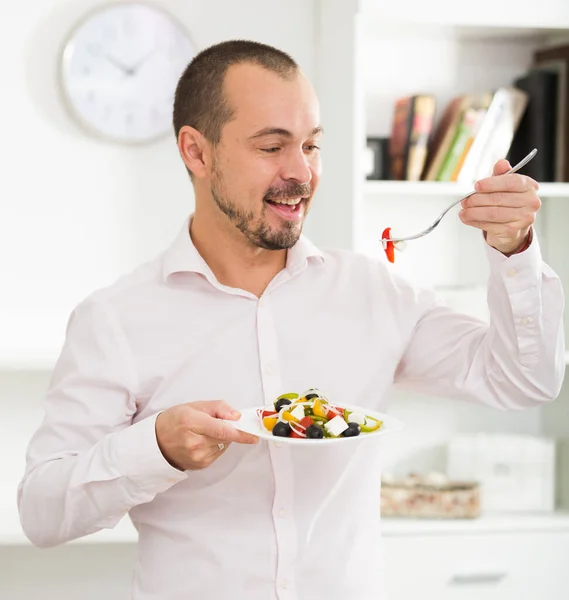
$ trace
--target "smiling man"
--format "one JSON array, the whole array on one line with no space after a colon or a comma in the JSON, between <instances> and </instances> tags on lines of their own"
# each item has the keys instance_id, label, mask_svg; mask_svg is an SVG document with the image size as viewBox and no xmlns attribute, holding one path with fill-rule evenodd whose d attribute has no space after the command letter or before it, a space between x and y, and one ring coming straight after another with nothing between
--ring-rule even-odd
<instances>
[{"instance_id":1,"label":"smiling man","mask_svg":"<svg viewBox=\"0 0 569 600\"><path fill-rule=\"evenodd\" d=\"M333 600L381 600L380 493L381 446L372 441L298 448L264 441L238 431L224 420L237 420L240 409L272 403L281 393L319 387L335 402L385 411L388 392L394 383L433 394L477 402L503 410L538 406L558 396L564 373L563 294L558 277L543 263L532 225L540 205L536 182L519 174L505 175L509 163L500 161L463 206L462 222L480 229L490 268L489 291L490 324L448 310L430 292L416 290L389 272L380 261L341 250L322 251L300 234L321 176L319 146L322 133L317 99L310 83L287 54L256 42L232 41L207 48L194 59L180 79L175 99L174 124L179 151L195 189L195 209L168 250L111 286L94 293L74 310L46 400L46 417L29 445L26 472L19 488L19 506L24 532L37 546L52 546L113 526L128 513L140 535L132 596L133 600Z\"/></svg>"}]
</instances>

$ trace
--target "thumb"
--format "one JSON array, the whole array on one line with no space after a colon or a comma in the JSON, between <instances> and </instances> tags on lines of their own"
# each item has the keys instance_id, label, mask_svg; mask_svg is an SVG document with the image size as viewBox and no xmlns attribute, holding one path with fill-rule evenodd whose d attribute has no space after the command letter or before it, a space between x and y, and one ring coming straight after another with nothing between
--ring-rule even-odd
<instances>
[{"instance_id":1,"label":"thumb","mask_svg":"<svg viewBox=\"0 0 569 600\"><path fill-rule=\"evenodd\" d=\"M495 163L493 170L493 176L496 176L504 174L509 170L511 169L511 167L510 163L506 160L505 159L501 159Z\"/></svg>"},{"instance_id":2,"label":"thumb","mask_svg":"<svg viewBox=\"0 0 569 600\"><path fill-rule=\"evenodd\" d=\"M205 413L212 417L221 419L238 420L242 416L240 412L232 408L229 404L222 400L218 400L214 401L200 401L188 403L188 406L194 409Z\"/></svg>"}]
</instances>

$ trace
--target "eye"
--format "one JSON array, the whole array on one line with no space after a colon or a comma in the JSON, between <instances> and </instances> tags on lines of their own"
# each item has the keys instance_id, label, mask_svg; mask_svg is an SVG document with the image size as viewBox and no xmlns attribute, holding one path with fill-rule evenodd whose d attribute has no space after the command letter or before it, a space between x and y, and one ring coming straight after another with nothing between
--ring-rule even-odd
<instances>
[{"instance_id":1,"label":"eye","mask_svg":"<svg viewBox=\"0 0 569 600\"><path fill-rule=\"evenodd\" d=\"M261 150L266 153L273 154L271 153L275 153L281 149L278 147L272 147L270 148L262 148Z\"/></svg>"},{"instance_id":2,"label":"eye","mask_svg":"<svg viewBox=\"0 0 569 600\"><path fill-rule=\"evenodd\" d=\"M309 145L305 147L306 150L310 152L314 152L319 150L320 148L319 146L315 145Z\"/></svg>"}]
</instances>

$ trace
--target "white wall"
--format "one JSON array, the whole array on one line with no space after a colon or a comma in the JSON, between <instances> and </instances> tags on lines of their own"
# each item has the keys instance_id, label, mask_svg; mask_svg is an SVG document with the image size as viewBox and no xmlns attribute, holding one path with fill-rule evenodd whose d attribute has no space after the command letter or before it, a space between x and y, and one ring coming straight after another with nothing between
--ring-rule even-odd
<instances>
[{"instance_id":1,"label":"white wall","mask_svg":"<svg viewBox=\"0 0 569 600\"><path fill-rule=\"evenodd\" d=\"M3 0L0 4L0 175L0 356L13 353L18 347L26 351L61 344L67 319L74 305L95 288L103 286L168 245L193 207L193 193L172 137L149 147L127 148L102 143L84 135L64 110L55 84L59 53L67 33L86 10L107 2L95 0ZM127 598L134 547L128 545L102 546L93 545L40 550L29 547L0 547L0 599L5 600L56 600L99 598L114 600ZM171 0L155 2L183 20L198 48L229 38L246 38L272 44L290 53L310 77L314 70L314 0L274 0L269 4L261 0ZM0 509L15 512L15 488L22 471L26 441L41 417L41 403L49 373L0 373Z\"/></svg>"},{"instance_id":2,"label":"white wall","mask_svg":"<svg viewBox=\"0 0 569 600\"><path fill-rule=\"evenodd\" d=\"M102 143L84 135L63 108L55 82L59 55L66 36L78 19L91 8L104 3L99 0L20 0L0 3L1 145L0 199L2 210L0 222L0 271L2 275L0 313L0 351L15 347L30 348L61 341L68 312L92 289L110 283L122 273L159 252L178 231L186 214L194 207L192 189L176 148L174 136L149 147L128 148ZM249 38L275 45L291 53L309 75L313 73L313 0L279 0L268 5L261 0L234 2L230 0L169 0L155 2L182 19L199 49L227 38Z\"/></svg>"}]
</instances>

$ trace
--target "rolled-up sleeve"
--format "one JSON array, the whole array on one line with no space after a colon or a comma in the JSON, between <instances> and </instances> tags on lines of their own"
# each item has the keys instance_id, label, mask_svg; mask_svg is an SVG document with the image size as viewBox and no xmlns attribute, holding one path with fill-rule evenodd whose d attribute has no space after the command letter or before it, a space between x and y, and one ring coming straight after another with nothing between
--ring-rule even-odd
<instances>
[{"instance_id":1,"label":"rolled-up sleeve","mask_svg":"<svg viewBox=\"0 0 569 600\"><path fill-rule=\"evenodd\" d=\"M45 418L28 445L26 470L18 489L18 503L23 530L32 543L42 547L53 546L116 525L132 507L147 502L179 481L186 478L186 474L173 468L162 456L156 439L154 415L133 424L137 409L136 396L138 382L135 366L125 337L111 307L99 300L87 300L76 308L69 321L64 347L53 374L45 400Z\"/></svg>"},{"instance_id":2,"label":"rolled-up sleeve","mask_svg":"<svg viewBox=\"0 0 569 600\"><path fill-rule=\"evenodd\" d=\"M489 324L476 318L454 312L433 297L424 296L425 307L416 325L397 370L396 383L403 387L440 395L465 399L504 409L519 409L538 405L556 398L560 391L565 371L565 350L563 326L564 297L560 280L553 270L543 262L538 240L536 235L525 252L507 257L486 244L486 251L490 267L488 291Z\"/></svg>"}]
</instances>

